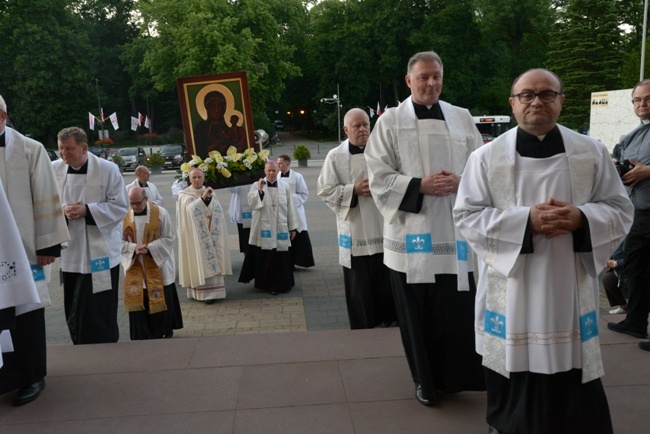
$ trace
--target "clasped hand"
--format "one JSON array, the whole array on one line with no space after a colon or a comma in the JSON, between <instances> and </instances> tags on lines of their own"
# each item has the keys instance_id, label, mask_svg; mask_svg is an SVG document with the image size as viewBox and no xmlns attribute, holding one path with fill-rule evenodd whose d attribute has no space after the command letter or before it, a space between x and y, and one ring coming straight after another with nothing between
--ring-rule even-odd
<instances>
[{"instance_id":1,"label":"clasped hand","mask_svg":"<svg viewBox=\"0 0 650 434\"><path fill-rule=\"evenodd\" d=\"M440 196L448 196L457 192L461 177L454 173L443 170L441 170L435 174L425 176L422 180L420 186L420 193L425 195Z\"/></svg>"},{"instance_id":2,"label":"clasped hand","mask_svg":"<svg viewBox=\"0 0 650 434\"><path fill-rule=\"evenodd\" d=\"M75 220L83 218L86 216L86 209L85 205L80 202L74 202L65 205L63 209L66 217L70 220Z\"/></svg>"},{"instance_id":3,"label":"clasped hand","mask_svg":"<svg viewBox=\"0 0 650 434\"><path fill-rule=\"evenodd\" d=\"M577 207L569 203L551 198L545 202L535 205L531 208L529 217L533 233L538 234L542 234L549 238L569 233L583 226L582 214Z\"/></svg>"}]
</instances>

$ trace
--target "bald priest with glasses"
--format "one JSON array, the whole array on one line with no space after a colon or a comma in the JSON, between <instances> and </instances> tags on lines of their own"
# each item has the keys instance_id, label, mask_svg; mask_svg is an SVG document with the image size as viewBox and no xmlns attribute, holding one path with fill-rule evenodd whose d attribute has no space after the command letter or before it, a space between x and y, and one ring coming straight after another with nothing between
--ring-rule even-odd
<instances>
[{"instance_id":1,"label":"bald priest with glasses","mask_svg":"<svg viewBox=\"0 0 650 434\"><path fill-rule=\"evenodd\" d=\"M600 142L557 124L564 99L562 83L558 76L544 69L533 69L514 80L509 101L518 126L471 154L462 176L453 212L455 222L480 260L474 327L476 347L485 368L487 392L487 419L491 433L613 433L606 395L600 378L604 375L598 336L599 273L612 252L630 228L633 209L607 150Z\"/></svg>"}]
</instances>

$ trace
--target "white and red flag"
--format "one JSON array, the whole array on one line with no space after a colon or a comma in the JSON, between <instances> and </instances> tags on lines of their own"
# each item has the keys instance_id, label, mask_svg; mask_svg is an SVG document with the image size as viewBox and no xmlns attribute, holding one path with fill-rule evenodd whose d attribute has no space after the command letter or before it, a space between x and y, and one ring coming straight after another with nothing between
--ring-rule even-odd
<instances>
[{"instance_id":1,"label":"white and red flag","mask_svg":"<svg viewBox=\"0 0 650 434\"><path fill-rule=\"evenodd\" d=\"M103 108L100 108L100 117L102 122L106 121L105 120L105 118L103 112Z\"/></svg>"},{"instance_id":2,"label":"white and red flag","mask_svg":"<svg viewBox=\"0 0 650 434\"><path fill-rule=\"evenodd\" d=\"M119 128L118 121L116 113L114 113L110 115L109 118L115 130L118 130Z\"/></svg>"},{"instance_id":3,"label":"white and red flag","mask_svg":"<svg viewBox=\"0 0 650 434\"><path fill-rule=\"evenodd\" d=\"M90 130L94 130L95 124L95 118L93 114L89 112L88 114L89 116L89 126Z\"/></svg>"},{"instance_id":4,"label":"white and red flag","mask_svg":"<svg viewBox=\"0 0 650 434\"><path fill-rule=\"evenodd\" d=\"M378 117L383 113L380 106L380 105L379 101L377 104L377 108L376 112Z\"/></svg>"},{"instance_id":5,"label":"white and red flag","mask_svg":"<svg viewBox=\"0 0 650 434\"><path fill-rule=\"evenodd\" d=\"M146 115L144 124L145 128L149 129L151 125L150 119Z\"/></svg>"},{"instance_id":6,"label":"white and red flag","mask_svg":"<svg viewBox=\"0 0 650 434\"><path fill-rule=\"evenodd\" d=\"M372 118L374 117L375 113L374 109L368 106L367 107L369 110L369 117Z\"/></svg>"},{"instance_id":7,"label":"white and red flag","mask_svg":"<svg viewBox=\"0 0 650 434\"><path fill-rule=\"evenodd\" d=\"M131 116L131 129L132 131L136 131L139 125L139 118L138 118Z\"/></svg>"}]
</instances>

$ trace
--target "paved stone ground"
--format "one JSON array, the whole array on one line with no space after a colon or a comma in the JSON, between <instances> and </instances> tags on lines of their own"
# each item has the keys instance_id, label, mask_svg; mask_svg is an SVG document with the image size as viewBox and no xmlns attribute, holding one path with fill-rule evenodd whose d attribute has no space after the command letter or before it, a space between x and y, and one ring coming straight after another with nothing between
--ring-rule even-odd
<instances>
[{"instance_id":1,"label":"paved stone ground","mask_svg":"<svg viewBox=\"0 0 650 434\"><path fill-rule=\"evenodd\" d=\"M286 133L281 134L282 145L272 148L272 155L276 157L282 153L292 154L293 148L301 142L309 147L312 154L309 167L299 168L296 161L291 166L304 175L310 192L310 197L306 205L306 214L315 258L316 266L308 269L299 268L295 273L296 286L289 294L276 296L255 289L252 284L242 284L237 282L244 255L239 252L237 230L235 223L228 222L229 244L233 266L233 275L226 278L226 299L210 305L187 298L185 289L177 285L184 321L184 328L175 332L175 337L188 337L305 331L349 328L345 301L341 268L338 263L338 255L335 216L316 195L316 182L324 156L336 143L319 143L290 136ZM54 273L50 288L53 305L46 309L47 337L48 344L62 344L71 343L65 320L63 308L63 292L59 282L58 273ZM160 189L166 207L175 223L175 204L170 188L175 176L175 171L165 171L161 174L152 175L150 180ZM121 341L129 340L128 315L123 311L121 294L118 315ZM227 214L231 194L226 190L218 190L217 196ZM134 178L133 173L124 173L125 183L131 182Z\"/></svg>"},{"instance_id":2,"label":"paved stone ground","mask_svg":"<svg viewBox=\"0 0 650 434\"><path fill-rule=\"evenodd\" d=\"M229 243L233 267L233 275L226 278L226 299L210 305L187 298L185 289L177 285L184 321L184 328L175 332L175 337L188 337L344 329L349 328L345 300L341 267L338 263L337 233L334 213L316 196L316 182L324 158L328 151L338 144L330 142L322 143L307 140L280 132L283 145L272 148L272 154L275 158L283 153L292 155L293 148L302 142L310 149L312 156L307 167L298 167L297 161L292 163L292 168L303 174L307 183L310 195L305 207L311 241L314 251L316 266L308 269L299 268L295 273L296 287L288 294L274 296L256 289L250 284L242 284L237 282L244 255L239 252L237 230L235 223L228 222ZM58 284L58 273L49 285L54 305L46 309L47 337L48 344L60 344L71 343L64 316L62 288ZM151 181L158 186L164 199L164 204L175 223L175 205L170 187L176 175L175 171L166 171L151 177ZM123 309L120 295L120 306L118 313L121 341L129 340L128 317ZM227 214L231 194L226 190L218 190L217 196ZM607 314L610 308L602 290L601 293L601 314ZM125 175L126 184L134 179L133 172Z\"/></svg>"}]
</instances>

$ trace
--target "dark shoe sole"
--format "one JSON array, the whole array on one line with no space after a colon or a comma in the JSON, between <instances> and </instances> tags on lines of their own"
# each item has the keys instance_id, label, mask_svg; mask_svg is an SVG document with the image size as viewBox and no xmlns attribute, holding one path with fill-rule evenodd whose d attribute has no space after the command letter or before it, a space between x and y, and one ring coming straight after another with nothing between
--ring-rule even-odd
<instances>
[{"instance_id":1,"label":"dark shoe sole","mask_svg":"<svg viewBox=\"0 0 650 434\"><path fill-rule=\"evenodd\" d=\"M645 351L650 351L650 342L640 342L638 345L639 348Z\"/></svg>"},{"instance_id":2,"label":"dark shoe sole","mask_svg":"<svg viewBox=\"0 0 650 434\"><path fill-rule=\"evenodd\" d=\"M643 339L648 336L647 332L638 332L627 328L619 323L608 323L607 328L615 332L626 334L634 337Z\"/></svg>"},{"instance_id":3,"label":"dark shoe sole","mask_svg":"<svg viewBox=\"0 0 650 434\"><path fill-rule=\"evenodd\" d=\"M23 389L20 390L14 399L13 404L15 406L21 406L29 403L37 399L45 388L46 384L44 380L40 380L42 381L42 385L39 390L35 393L34 393L27 397L22 398L18 397Z\"/></svg>"}]
</instances>

